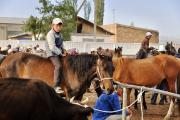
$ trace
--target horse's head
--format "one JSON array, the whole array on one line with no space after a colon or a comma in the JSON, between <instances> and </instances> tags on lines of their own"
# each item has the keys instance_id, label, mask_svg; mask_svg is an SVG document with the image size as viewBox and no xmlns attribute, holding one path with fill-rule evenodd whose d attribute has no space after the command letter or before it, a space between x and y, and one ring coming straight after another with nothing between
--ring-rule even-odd
<instances>
[{"instance_id":1,"label":"horse's head","mask_svg":"<svg viewBox=\"0 0 180 120\"><path fill-rule=\"evenodd\" d=\"M113 57L118 57L116 58L122 57L122 47L118 47L117 49L116 47L113 53Z\"/></svg>"},{"instance_id":2,"label":"horse's head","mask_svg":"<svg viewBox=\"0 0 180 120\"><path fill-rule=\"evenodd\" d=\"M102 55L98 55L97 63L97 67L96 71L99 78L102 82L106 92L108 93L106 94L108 94L112 93L114 89L113 88L113 84L112 77L114 69L113 63L112 62L112 58L107 56Z\"/></svg>"},{"instance_id":3,"label":"horse's head","mask_svg":"<svg viewBox=\"0 0 180 120\"><path fill-rule=\"evenodd\" d=\"M155 56L160 54L158 50L159 49L157 49L153 47L149 47L148 52L149 50L150 55Z\"/></svg>"},{"instance_id":4,"label":"horse's head","mask_svg":"<svg viewBox=\"0 0 180 120\"><path fill-rule=\"evenodd\" d=\"M142 59L147 57L147 51L144 49L140 49L137 54L136 57L136 59Z\"/></svg>"},{"instance_id":5,"label":"horse's head","mask_svg":"<svg viewBox=\"0 0 180 120\"><path fill-rule=\"evenodd\" d=\"M175 55L176 54L176 50L175 47L174 47L172 42L170 43L167 42L165 47L166 51L167 54L171 55Z\"/></svg>"}]
</instances>

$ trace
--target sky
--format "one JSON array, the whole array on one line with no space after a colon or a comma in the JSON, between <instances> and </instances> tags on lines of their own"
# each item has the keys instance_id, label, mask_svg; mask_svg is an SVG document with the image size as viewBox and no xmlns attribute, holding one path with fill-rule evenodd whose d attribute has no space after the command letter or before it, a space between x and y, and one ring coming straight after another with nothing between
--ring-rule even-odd
<instances>
[{"instance_id":1,"label":"sky","mask_svg":"<svg viewBox=\"0 0 180 120\"><path fill-rule=\"evenodd\" d=\"M116 23L122 24L129 25L133 22L135 27L140 27L144 28L153 29L159 31L160 37L160 41L166 41L170 40L172 41L179 42L180 44L180 0L105 0L104 25L105 24L111 24L115 22ZM39 6L38 0L0 0L0 17L20 17L27 18L31 15L36 16L40 16L38 12L35 8ZM90 21L93 21L93 9L91 13ZM79 14L79 15L83 17L83 9L82 9ZM88 0L90 1L92 5L92 10L93 8L93 0ZM83 0L78 0L80 4ZM53 4L55 0L52 0ZM114 12L114 16L113 18L113 14Z\"/></svg>"}]
</instances>

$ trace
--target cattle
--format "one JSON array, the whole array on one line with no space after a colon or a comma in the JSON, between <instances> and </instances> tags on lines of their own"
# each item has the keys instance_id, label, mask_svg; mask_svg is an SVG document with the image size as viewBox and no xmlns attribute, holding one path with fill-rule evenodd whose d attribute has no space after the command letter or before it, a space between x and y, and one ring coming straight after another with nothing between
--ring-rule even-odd
<instances>
[{"instance_id":1,"label":"cattle","mask_svg":"<svg viewBox=\"0 0 180 120\"><path fill-rule=\"evenodd\" d=\"M89 107L85 107L73 104L58 96L54 90L53 88L52 88L42 81L38 80L27 79L13 78L1 78L0 81L0 120L88 120L87 116L91 114L93 111L93 109Z\"/></svg>"}]
</instances>

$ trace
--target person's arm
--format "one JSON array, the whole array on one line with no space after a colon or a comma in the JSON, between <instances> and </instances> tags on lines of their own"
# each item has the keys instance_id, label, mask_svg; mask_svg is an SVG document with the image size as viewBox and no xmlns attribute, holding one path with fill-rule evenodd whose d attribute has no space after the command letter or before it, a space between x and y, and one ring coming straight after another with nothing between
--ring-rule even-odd
<instances>
[{"instance_id":1,"label":"person's arm","mask_svg":"<svg viewBox=\"0 0 180 120\"><path fill-rule=\"evenodd\" d=\"M47 36L47 42L49 47L51 51L57 55L63 54L62 53L62 51L58 48L56 47L55 42L55 38L53 34L48 33Z\"/></svg>"}]
</instances>

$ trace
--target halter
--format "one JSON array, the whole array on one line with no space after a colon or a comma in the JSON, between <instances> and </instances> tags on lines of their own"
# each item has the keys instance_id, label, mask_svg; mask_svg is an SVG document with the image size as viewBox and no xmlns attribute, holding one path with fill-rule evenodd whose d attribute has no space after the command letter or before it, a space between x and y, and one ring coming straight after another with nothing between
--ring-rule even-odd
<instances>
[{"instance_id":1,"label":"halter","mask_svg":"<svg viewBox=\"0 0 180 120\"><path fill-rule=\"evenodd\" d=\"M97 69L97 73L99 76L100 80L99 81L107 80L110 79L114 79L112 78L107 78L109 77L103 78L102 77L100 73L99 66L99 61L98 59L98 64L96 68Z\"/></svg>"}]
</instances>

